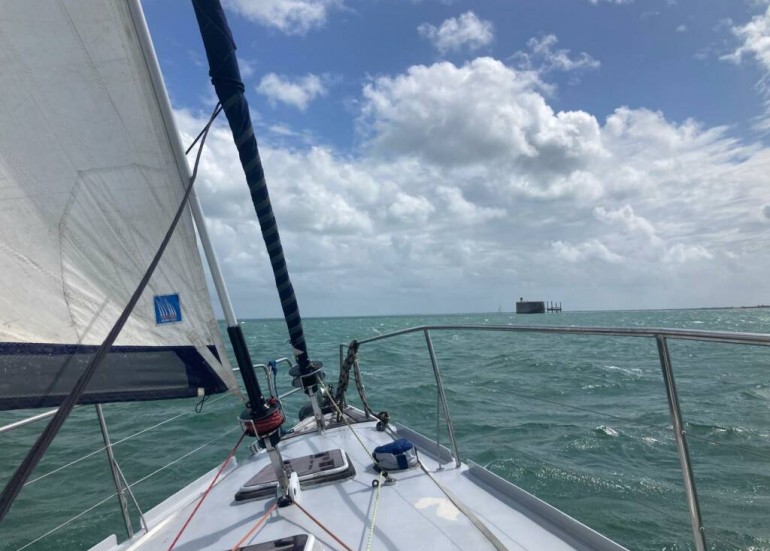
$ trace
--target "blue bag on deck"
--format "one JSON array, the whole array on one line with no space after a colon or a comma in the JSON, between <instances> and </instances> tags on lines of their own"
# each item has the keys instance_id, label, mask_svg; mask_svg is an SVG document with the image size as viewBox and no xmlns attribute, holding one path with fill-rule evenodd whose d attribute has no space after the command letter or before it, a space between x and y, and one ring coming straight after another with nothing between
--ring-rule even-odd
<instances>
[{"instance_id":1,"label":"blue bag on deck","mask_svg":"<svg viewBox=\"0 0 770 551\"><path fill-rule=\"evenodd\" d=\"M404 470L413 467L417 464L417 455L414 445L409 441L405 439L398 439L390 443L380 446L374 449L373 456L375 460L375 469L385 471Z\"/></svg>"}]
</instances>

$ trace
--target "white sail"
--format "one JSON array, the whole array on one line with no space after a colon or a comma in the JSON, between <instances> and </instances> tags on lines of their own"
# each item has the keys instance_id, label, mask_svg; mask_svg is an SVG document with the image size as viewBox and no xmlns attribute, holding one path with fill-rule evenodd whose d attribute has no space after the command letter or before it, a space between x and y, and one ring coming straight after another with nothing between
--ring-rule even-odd
<instances>
[{"instance_id":1,"label":"white sail","mask_svg":"<svg viewBox=\"0 0 770 551\"><path fill-rule=\"evenodd\" d=\"M34 370L54 356L87 351L102 342L132 294L162 240L183 195L187 176L181 172L174 156L174 136L167 129L127 2L119 0L100 2L77 0L44 3L13 0L3 1L0 16L0 235L0 368L6 374L0 384L0 398L30 394L29 388L15 395L19 378L31 370L36 377L58 377L61 369L69 369L71 374L51 383L65 385L52 393L61 392L76 371L65 362L55 361L40 372ZM237 387L220 340L201 264L189 211L183 217L153 277L117 341L116 348L125 358L105 373L143 369L139 353L151 359L143 365L162 368L170 357L176 374L160 377L147 373L118 385L135 387L147 379L152 397L165 397L162 387L183 384L180 378L193 364L213 369L227 388ZM106 376L101 378L105 389L116 383ZM214 360L211 351L218 353L221 363ZM116 393L117 399L133 399Z\"/></svg>"}]
</instances>

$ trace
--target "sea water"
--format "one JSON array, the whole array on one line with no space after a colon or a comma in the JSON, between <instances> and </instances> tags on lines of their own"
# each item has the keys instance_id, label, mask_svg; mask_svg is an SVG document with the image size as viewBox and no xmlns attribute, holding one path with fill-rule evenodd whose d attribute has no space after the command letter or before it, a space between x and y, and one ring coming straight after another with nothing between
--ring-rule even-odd
<instances>
[{"instance_id":1,"label":"sea water","mask_svg":"<svg viewBox=\"0 0 770 551\"><path fill-rule=\"evenodd\" d=\"M462 459L479 463L632 550L692 550L692 532L656 345L652 339L515 333L484 333L449 330L431 332ZM674 340L669 343L708 544L711 549L770 550L770 348ZM125 536L93 406L84 406L75 410L0 528L0 551L16 551L88 509L87 513L26 548L65 551L86 549L111 533ZM143 511L223 461L238 438L236 418L242 408L234 397L211 397L196 414L196 400L103 405L116 457ZM507 313L428 316L306 319L304 324L311 357L324 362L327 384L337 384L340 344L412 326L432 324L506 324L662 327L770 333L770 309L712 309L702 310L614 312L571 312L526 316ZM359 356L368 401L375 411L387 410L394 421L404 423L445 444L449 442L423 333L362 345ZM241 323L255 363L290 355L286 330L281 320L246 320ZM6 482L43 426L41 422L0 436L0 484ZM284 400L291 423L304 401L300 393ZM282 365L277 376L279 393L290 390L292 381ZM0 412L0 426L37 412ZM361 404L352 379L348 394L350 404ZM131 505L135 525L138 529L136 506Z\"/></svg>"}]
</instances>

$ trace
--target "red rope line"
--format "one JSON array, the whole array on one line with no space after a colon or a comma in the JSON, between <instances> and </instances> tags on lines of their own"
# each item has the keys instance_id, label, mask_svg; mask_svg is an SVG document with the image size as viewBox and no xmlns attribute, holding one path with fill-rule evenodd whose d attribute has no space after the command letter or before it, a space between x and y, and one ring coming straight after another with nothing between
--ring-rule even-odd
<instances>
[{"instance_id":1,"label":"red rope line","mask_svg":"<svg viewBox=\"0 0 770 551\"><path fill-rule=\"evenodd\" d=\"M243 543L249 539L261 526L277 508L277 503L274 503L270 509L261 517L256 522L245 536L235 544L231 551L238 551Z\"/></svg>"},{"instance_id":2,"label":"red rope line","mask_svg":"<svg viewBox=\"0 0 770 551\"><path fill-rule=\"evenodd\" d=\"M198 510L220 476L235 454L236 451L246 435L244 431L224 462L193 510L167 550L171 551L174 547Z\"/></svg>"},{"instance_id":3,"label":"red rope line","mask_svg":"<svg viewBox=\"0 0 770 551\"><path fill-rule=\"evenodd\" d=\"M327 528L296 501L293 503L314 522L342 546L345 550L350 551L354 551L348 546Z\"/></svg>"}]
</instances>

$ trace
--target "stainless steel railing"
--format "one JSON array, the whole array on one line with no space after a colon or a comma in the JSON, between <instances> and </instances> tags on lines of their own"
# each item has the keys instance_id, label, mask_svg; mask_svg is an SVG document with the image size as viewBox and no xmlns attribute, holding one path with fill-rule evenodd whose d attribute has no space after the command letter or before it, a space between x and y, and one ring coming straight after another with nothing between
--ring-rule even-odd
<instances>
[{"instance_id":1,"label":"stainless steel railing","mask_svg":"<svg viewBox=\"0 0 770 551\"><path fill-rule=\"evenodd\" d=\"M451 444L455 465L460 466L460 457L439 368L431 337L431 331L475 331L583 335L588 336L648 338L655 341L662 371L684 485L696 551L707 550L704 530L689 450L668 345L668 340L686 340L764 346L770 346L770 335L764 334L654 328L581 327L569 326L486 325L423 325L386 333L356 341L360 345L420 332L424 335ZM345 344L340 344L341 362L344 355Z\"/></svg>"},{"instance_id":2,"label":"stainless steel railing","mask_svg":"<svg viewBox=\"0 0 770 551\"><path fill-rule=\"evenodd\" d=\"M444 416L456 467L460 465L460 456L439 366L430 332L445 331L469 331L561 334L608 337L627 337L648 338L655 341L664 381L688 505L696 550L702 551L706 549L705 537L692 467L668 345L668 340L684 340L766 346L770 346L770 335L766 334L667 329L661 328L625 328L603 327L493 325L492 325L423 325L378 335L356 341L361 345L416 333L423 333L437 386L439 401ZM126 481L110 451L111 447L118 443L111 443L105 425L102 430L106 446L71 463L70 465L103 450L107 452L117 492L108 498L118 497L125 520L127 516L125 496L121 498L121 490L130 493L130 488L160 471L131 484ZM54 410L0 427L0 434L52 416L57 410ZM253 368L264 370L270 392L277 394L275 382L271 368L265 364L256 364ZM344 357L345 344L340 344L340 363ZM279 396L283 398L300 390L295 388ZM277 362L292 365L291 361L282 357ZM126 519L127 528L130 535L130 520ZM38 539L54 533L55 529ZM144 429L132 437L151 429ZM163 424L178 417L165 420ZM67 465L51 472L57 472ZM143 529L148 529L143 521ZM105 503L106 499L96 505Z\"/></svg>"}]
</instances>

